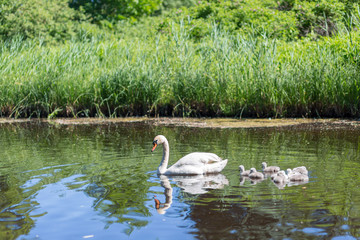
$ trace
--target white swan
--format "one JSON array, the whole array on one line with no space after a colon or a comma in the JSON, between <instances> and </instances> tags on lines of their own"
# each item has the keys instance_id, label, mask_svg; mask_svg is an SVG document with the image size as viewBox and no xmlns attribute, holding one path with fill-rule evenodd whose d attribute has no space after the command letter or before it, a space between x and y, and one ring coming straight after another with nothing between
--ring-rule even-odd
<instances>
[{"instance_id":1,"label":"white swan","mask_svg":"<svg viewBox=\"0 0 360 240\"><path fill-rule=\"evenodd\" d=\"M169 158L169 144L164 135L159 135L154 138L152 152L153 152L158 145L161 144L163 145L163 156L160 164L157 171L157 175L198 175L212 173L217 173L223 170L226 165L228 161L227 159L224 160L215 154L214 153L198 152L191 153L183 157L179 160L173 165L167 169Z\"/></svg>"}]
</instances>

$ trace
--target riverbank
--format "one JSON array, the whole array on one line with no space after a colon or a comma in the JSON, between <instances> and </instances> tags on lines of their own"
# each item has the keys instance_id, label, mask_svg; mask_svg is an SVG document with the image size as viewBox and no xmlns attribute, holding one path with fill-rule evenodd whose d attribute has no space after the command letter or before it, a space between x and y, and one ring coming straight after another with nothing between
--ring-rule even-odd
<instances>
[{"instance_id":1,"label":"riverbank","mask_svg":"<svg viewBox=\"0 0 360 240\"><path fill-rule=\"evenodd\" d=\"M269 118L255 119L243 119L221 118L164 118L133 117L131 118L68 118L48 119L44 118L36 119L22 119L0 118L0 124L34 123L45 123L63 125L102 125L125 124L143 124L157 126L178 126L202 128L264 128L285 127L308 128L333 129L342 128L360 128L360 121L347 119L308 119L304 118L284 119L273 119Z\"/></svg>"}]
</instances>

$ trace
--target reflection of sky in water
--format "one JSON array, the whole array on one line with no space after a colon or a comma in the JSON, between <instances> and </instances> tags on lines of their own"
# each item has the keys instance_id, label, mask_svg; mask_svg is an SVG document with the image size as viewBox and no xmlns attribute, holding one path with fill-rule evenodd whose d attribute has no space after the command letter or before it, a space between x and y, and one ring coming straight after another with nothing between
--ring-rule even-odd
<instances>
[{"instance_id":1,"label":"reflection of sky in water","mask_svg":"<svg viewBox=\"0 0 360 240\"><path fill-rule=\"evenodd\" d=\"M28 189L26 188L30 188L34 186L40 182L42 180L39 178L35 178L28 180L26 183L21 186L21 188ZM24 191L26 191L25 189Z\"/></svg>"},{"instance_id":2,"label":"reflection of sky in water","mask_svg":"<svg viewBox=\"0 0 360 240\"><path fill-rule=\"evenodd\" d=\"M352 236L346 235L344 236L337 236L332 238L332 240L354 240L358 239Z\"/></svg>"},{"instance_id":3,"label":"reflection of sky in water","mask_svg":"<svg viewBox=\"0 0 360 240\"><path fill-rule=\"evenodd\" d=\"M27 236L28 238L53 239L90 238L94 237L102 239L111 239L115 236L125 236L131 225L134 218L141 218L148 220L140 214L132 213L124 215L123 218L127 219L126 223L118 224L116 218L93 211L95 199L86 195L82 190L86 189L88 185L85 185L81 188L70 190L68 186L83 183L82 181L78 182L79 174L63 179L59 182L47 185L37 193L33 201L37 201L38 205L35 209L31 211L31 215L35 220L35 226ZM179 210L186 209L186 204L176 201L168 212L166 216L160 215L152 208L153 200L149 200L145 203L152 209L151 216L151 220L145 227L131 233L131 238L147 239L168 238L172 236L182 224L186 228L191 220L186 220L186 213L179 215ZM176 239L191 239L187 232L176 234ZM101 203L107 205L113 204L111 201L106 200ZM154 191L163 191L159 187L154 187ZM56 231L53 227L56 226ZM163 229L166 225L166 230Z\"/></svg>"},{"instance_id":4,"label":"reflection of sky in water","mask_svg":"<svg viewBox=\"0 0 360 240\"><path fill-rule=\"evenodd\" d=\"M47 185L36 194L35 199L39 204L36 210L32 211L32 216L41 215L41 217L35 217L35 227L30 232L28 236L31 238L39 237L43 239L70 239L75 237L79 238L86 235L94 234L94 231L100 227L98 221L99 220L103 220L92 210L92 204L94 200L86 196L80 189L74 190L70 190L66 185L73 182L78 176L74 176L63 179L59 182ZM70 223L74 224L74 226L70 227ZM54 231L54 226L57 229Z\"/></svg>"},{"instance_id":5,"label":"reflection of sky in water","mask_svg":"<svg viewBox=\"0 0 360 240\"><path fill-rule=\"evenodd\" d=\"M319 228L305 228L301 230L304 231L302 232L309 234L314 234L318 236L320 236L327 235L326 231L325 233L323 229Z\"/></svg>"},{"instance_id":6,"label":"reflection of sky in water","mask_svg":"<svg viewBox=\"0 0 360 240\"><path fill-rule=\"evenodd\" d=\"M112 239L117 238L144 239L236 239L241 236L257 239L312 239L316 238L337 239L354 239L360 237L360 191L357 187L358 152L358 139L355 134L336 132L315 133L267 130L213 130L178 128L139 129L126 127L98 128L73 127L64 129L60 128L18 129L13 133L11 129L0 129L0 144L4 146L2 162L0 162L0 238L11 233L14 238L37 239ZM161 178L156 175L156 170L162 155L161 151L150 154L152 138L159 132L166 134L171 144L170 165L186 153L194 151L211 151L230 160L222 174L216 177L175 177ZM252 166L261 169L261 161L279 165L283 168L305 165L310 167L310 183L277 186L268 179L257 182L239 178L238 165L243 164L247 169ZM154 196L161 202L162 209L155 209ZM23 131L20 139L16 134ZM38 138L33 140L36 130ZM21 145L24 140L27 144Z\"/></svg>"}]
</instances>

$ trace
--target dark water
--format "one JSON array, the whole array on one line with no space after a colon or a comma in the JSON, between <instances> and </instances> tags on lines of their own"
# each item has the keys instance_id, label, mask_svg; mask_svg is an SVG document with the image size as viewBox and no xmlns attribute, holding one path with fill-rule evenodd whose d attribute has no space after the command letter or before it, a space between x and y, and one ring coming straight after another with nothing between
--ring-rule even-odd
<instances>
[{"instance_id":1,"label":"dark water","mask_svg":"<svg viewBox=\"0 0 360 240\"><path fill-rule=\"evenodd\" d=\"M0 126L0 239L170 239L250 239L360 239L360 157L360 131L341 129L316 130L274 129L202 129L178 127L155 127L139 125L83 126L65 126L38 124L13 125L5 124ZM164 134L170 142L170 165L188 152L199 151L213 152L230 160L222 174L202 177L157 177L156 170L162 156L161 147L151 154L153 136ZM238 165L243 164L246 168L255 167L260 170L262 161L285 168L306 165L310 171L310 181L303 185L277 186L268 179L261 182L250 182L239 177ZM162 204L156 209L154 195Z\"/></svg>"}]
</instances>

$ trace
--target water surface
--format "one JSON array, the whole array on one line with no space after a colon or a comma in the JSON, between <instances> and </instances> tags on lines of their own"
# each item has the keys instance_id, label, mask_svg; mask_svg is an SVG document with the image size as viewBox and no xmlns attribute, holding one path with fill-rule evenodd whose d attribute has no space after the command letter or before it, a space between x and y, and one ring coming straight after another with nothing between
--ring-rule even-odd
<instances>
[{"instance_id":1,"label":"water surface","mask_svg":"<svg viewBox=\"0 0 360 240\"><path fill-rule=\"evenodd\" d=\"M0 124L0 239L169 239L301 239L360 239L360 178L359 143L360 131L351 129L334 129L320 130L279 128L255 129L208 129L177 127L157 127L140 124L112 124L104 126L72 126L27 123L23 124ZM166 135L170 144L170 165L185 154L195 151L213 152L230 161L221 174L195 177L160 177L155 174L162 156L161 147L151 154L152 140L158 134ZM310 171L310 180L307 184L278 186L269 179L259 182L252 182L239 176L238 165L243 164L246 168L255 167L260 170L262 161L285 168L306 165ZM157 208L154 198L163 203Z\"/></svg>"}]
</instances>

